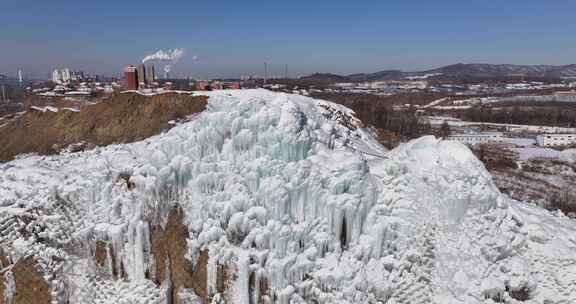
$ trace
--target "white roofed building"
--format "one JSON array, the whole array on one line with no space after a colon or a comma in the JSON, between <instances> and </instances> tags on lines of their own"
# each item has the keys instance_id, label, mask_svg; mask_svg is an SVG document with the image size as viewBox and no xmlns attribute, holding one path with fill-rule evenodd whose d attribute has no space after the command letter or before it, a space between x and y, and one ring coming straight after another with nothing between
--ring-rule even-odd
<instances>
[{"instance_id":1,"label":"white roofed building","mask_svg":"<svg viewBox=\"0 0 576 304\"><path fill-rule=\"evenodd\" d=\"M540 146L563 146L576 145L576 132L571 134L541 134L537 136L537 144Z\"/></svg>"},{"instance_id":2,"label":"white roofed building","mask_svg":"<svg viewBox=\"0 0 576 304\"><path fill-rule=\"evenodd\" d=\"M470 145L474 145L488 143L500 143L504 141L504 135L500 132L485 132L481 133L458 134L447 136L446 140L452 141L456 141L465 144Z\"/></svg>"}]
</instances>

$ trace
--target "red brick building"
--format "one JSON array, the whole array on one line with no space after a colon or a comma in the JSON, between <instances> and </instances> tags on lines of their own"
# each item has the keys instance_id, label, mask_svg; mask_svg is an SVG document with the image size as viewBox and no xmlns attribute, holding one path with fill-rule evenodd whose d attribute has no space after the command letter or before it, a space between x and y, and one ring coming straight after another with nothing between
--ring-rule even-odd
<instances>
[{"instance_id":1,"label":"red brick building","mask_svg":"<svg viewBox=\"0 0 576 304\"><path fill-rule=\"evenodd\" d=\"M131 90L137 90L138 88L138 74L137 69L134 65L129 65L124 68L124 82L126 89Z\"/></svg>"},{"instance_id":2,"label":"red brick building","mask_svg":"<svg viewBox=\"0 0 576 304\"><path fill-rule=\"evenodd\" d=\"M241 89L241 84L238 82L225 82L224 84L224 88L227 89Z\"/></svg>"}]
</instances>

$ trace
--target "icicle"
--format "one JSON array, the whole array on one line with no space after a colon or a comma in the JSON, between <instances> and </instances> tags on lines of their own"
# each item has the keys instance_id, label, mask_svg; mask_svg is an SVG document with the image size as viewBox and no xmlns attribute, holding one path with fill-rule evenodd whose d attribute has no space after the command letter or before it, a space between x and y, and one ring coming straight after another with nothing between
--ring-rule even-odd
<instances>
[{"instance_id":1,"label":"icicle","mask_svg":"<svg viewBox=\"0 0 576 304\"><path fill-rule=\"evenodd\" d=\"M374 227L375 229L375 239L373 253L373 257L375 258L379 258L382 256L382 252L386 230L386 224L384 223L380 223Z\"/></svg>"},{"instance_id":2,"label":"icicle","mask_svg":"<svg viewBox=\"0 0 576 304\"><path fill-rule=\"evenodd\" d=\"M254 291L252 301L252 303L259 303L260 295L260 288L261 272L260 270L256 270L254 273Z\"/></svg>"},{"instance_id":3,"label":"icicle","mask_svg":"<svg viewBox=\"0 0 576 304\"><path fill-rule=\"evenodd\" d=\"M9 269L3 275L4 279L2 283L3 285L4 283L4 303L12 303L13 297L16 292L16 285L14 277L14 275L11 269Z\"/></svg>"},{"instance_id":4,"label":"icicle","mask_svg":"<svg viewBox=\"0 0 576 304\"><path fill-rule=\"evenodd\" d=\"M212 252L215 250L209 250L209 257L207 265L207 287L208 293L209 295L213 295L218 292L217 291L217 278L218 264L218 260L217 255Z\"/></svg>"},{"instance_id":5,"label":"icicle","mask_svg":"<svg viewBox=\"0 0 576 304\"><path fill-rule=\"evenodd\" d=\"M250 258L248 253L244 252L239 252L237 262L236 264L237 268L237 278L233 285L233 294L238 297L240 303L249 303L249 279L250 273L249 266Z\"/></svg>"},{"instance_id":6,"label":"icicle","mask_svg":"<svg viewBox=\"0 0 576 304\"><path fill-rule=\"evenodd\" d=\"M296 291L294 287L290 285L282 290L279 294L279 304L288 304L290 303L290 299L293 293Z\"/></svg>"},{"instance_id":7,"label":"icicle","mask_svg":"<svg viewBox=\"0 0 576 304\"><path fill-rule=\"evenodd\" d=\"M162 287L166 292L166 303L173 303L173 297L172 299L173 293L172 294L173 288L173 283L171 280L172 275L171 274L171 261L169 258L166 260L164 274L165 272L165 279L163 283L162 281Z\"/></svg>"},{"instance_id":8,"label":"icicle","mask_svg":"<svg viewBox=\"0 0 576 304\"><path fill-rule=\"evenodd\" d=\"M145 234L145 226L143 221L139 221L135 229L136 230L135 235L133 246L134 256L133 267L133 275L134 279L145 279L145 270L146 268L144 248L145 250L145 238L144 240Z\"/></svg>"}]
</instances>

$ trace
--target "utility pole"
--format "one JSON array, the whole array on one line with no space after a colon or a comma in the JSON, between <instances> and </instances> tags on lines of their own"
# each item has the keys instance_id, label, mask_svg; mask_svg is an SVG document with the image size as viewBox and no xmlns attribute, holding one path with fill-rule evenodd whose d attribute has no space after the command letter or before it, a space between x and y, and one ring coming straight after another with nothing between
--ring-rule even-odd
<instances>
[{"instance_id":1,"label":"utility pole","mask_svg":"<svg viewBox=\"0 0 576 304\"><path fill-rule=\"evenodd\" d=\"M285 64L284 74L284 78L287 79L288 79L288 64Z\"/></svg>"},{"instance_id":2,"label":"utility pole","mask_svg":"<svg viewBox=\"0 0 576 304\"><path fill-rule=\"evenodd\" d=\"M6 98L5 89L5 85L2 85L2 94L4 103L7 103Z\"/></svg>"},{"instance_id":3,"label":"utility pole","mask_svg":"<svg viewBox=\"0 0 576 304\"><path fill-rule=\"evenodd\" d=\"M267 62L264 62L264 79L263 83L266 84L267 82L268 69L268 65Z\"/></svg>"}]
</instances>

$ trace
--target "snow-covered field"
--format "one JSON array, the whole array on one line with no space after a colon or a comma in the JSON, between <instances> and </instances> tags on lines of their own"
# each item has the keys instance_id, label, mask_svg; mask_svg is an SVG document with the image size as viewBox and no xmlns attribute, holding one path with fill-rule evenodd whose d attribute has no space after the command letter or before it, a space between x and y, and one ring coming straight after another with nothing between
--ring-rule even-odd
<instances>
[{"instance_id":1,"label":"snow-covered field","mask_svg":"<svg viewBox=\"0 0 576 304\"><path fill-rule=\"evenodd\" d=\"M473 106L484 104L489 104L503 102L543 102L549 103L556 102L569 103L576 102L576 95L517 95L519 96L496 97L478 97L456 100L450 100L450 98L442 98L434 101L422 107L423 108L430 108L440 110L454 110L458 109L462 110L467 109Z\"/></svg>"},{"instance_id":2,"label":"snow-covered field","mask_svg":"<svg viewBox=\"0 0 576 304\"><path fill-rule=\"evenodd\" d=\"M536 140L532 138L504 138L503 140L504 142L512 144L519 147L525 147L527 148L531 147L535 147L537 144Z\"/></svg>"},{"instance_id":3,"label":"snow-covered field","mask_svg":"<svg viewBox=\"0 0 576 304\"><path fill-rule=\"evenodd\" d=\"M428 116L427 118L432 125L440 125L445 122L451 127L462 127L483 126L487 126L497 128L504 128L510 132L520 132L543 133L576 133L576 128L558 127L547 126L529 125L505 124L497 123L477 122L465 121L458 119L450 117L436 116Z\"/></svg>"},{"instance_id":4,"label":"snow-covered field","mask_svg":"<svg viewBox=\"0 0 576 304\"><path fill-rule=\"evenodd\" d=\"M527 160L537 158L543 158L560 159L561 152L550 148L534 147L529 148L525 147L523 148L512 148L512 150L518 152L519 160Z\"/></svg>"},{"instance_id":5,"label":"snow-covered field","mask_svg":"<svg viewBox=\"0 0 576 304\"><path fill-rule=\"evenodd\" d=\"M150 254L150 226L165 223L167 212L177 204L183 208L189 235L186 257L195 262L201 250L209 250L207 288L213 299L223 298L232 303L254 303L264 301L283 303L490 303L576 303L576 223L563 215L511 200L499 192L481 162L463 145L425 136L387 152L351 117L352 111L333 103L262 90L210 91L208 109L193 120L144 141L55 156L26 156L0 166L0 216L4 222L25 217L33 220L14 229L2 229L2 245L14 259L34 255L50 284L54 303L86 303L95 296L85 288L98 273L90 256L80 250L72 250L70 245L100 239L112 244L129 280L119 282L102 275L100 282L99 303L167 303L162 296L170 281L157 286L146 279L147 272L153 270ZM237 266L224 294L216 294L216 266L227 262ZM269 292L264 298L248 287L250 279L267 281ZM3 271L8 300L15 289L9 268ZM191 290L182 290L183 303L198 303ZM120 176L130 176L131 188Z\"/></svg>"}]
</instances>

